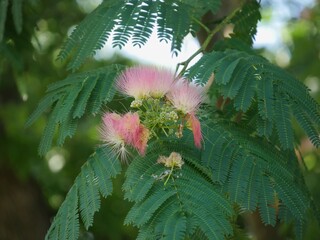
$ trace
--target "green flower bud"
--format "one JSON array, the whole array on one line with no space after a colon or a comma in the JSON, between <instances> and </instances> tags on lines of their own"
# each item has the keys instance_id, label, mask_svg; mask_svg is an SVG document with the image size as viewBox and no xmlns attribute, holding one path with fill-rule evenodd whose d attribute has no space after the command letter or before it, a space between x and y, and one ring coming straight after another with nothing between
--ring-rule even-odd
<instances>
[{"instance_id":1,"label":"green flower bud","mask_svg":"<svg viewBox=\"0 0 320 240\"><path fill-rule=\"evenodd\" d=\"M137 108L141 107L143 102L141 101L143 100L138 99L133 101L132 101L130 105L131 108Z\"/></svg>"}]
</instances>

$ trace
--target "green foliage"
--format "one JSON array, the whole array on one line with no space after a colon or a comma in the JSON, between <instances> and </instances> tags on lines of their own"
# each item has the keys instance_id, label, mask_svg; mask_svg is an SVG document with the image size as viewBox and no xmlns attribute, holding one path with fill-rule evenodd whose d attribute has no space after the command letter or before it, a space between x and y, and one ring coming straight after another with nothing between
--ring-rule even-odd
<instances>
[{"instance_id":1,"label":"green foliage","mask_svg":"<svg viewBox=\"0 0 320 240\"><path fill-rule=\"evenodd\" d=\"M225 109L209 105L220 105L214 98L204 106L205 115L200 116L203 136L203 146L202 150L194 149L192 138L185 132L183 139L161 138L149 143L145 157L130 155L133 159L126 172L126 179L123 185L125 196L133 205L124 222L139 228L138 239L181 239L192 238L223 239L233 234L235 213L234 205L244 211L252 212L258 209L263 223L274 226L278 221L295 222L296 236L302 238L308 210L314 208L307 190L294 153L294 133L292 123L294 117L316 147L320 146L319 128L320 122L319 104L309 95L308 89L296 79L258 55L250 48L260 16L260 5L255 1L250 1L237 9L212 31L201 23L201 17L208 11L217 12L221 3L217 0L153 1L132 0L128 1L105 1L79 24L65 43L59 55L60 60L72 56L68 68L74 71L107 42L113 32L112 46L121 48L132 40L133 45L142 46L149 40L155 25L159 41L171 41L171 49L174 54L179 52L184 37L189 33L195 34L201 26L208 30L208 38L200 50L206 49L216 30L221 30L223 24L234 23L234 36L217 44L214 51L207 53L194 65L181 74L204 85L211 75L215 74L214 85L208 90L211 96L218 92L217 99L222 98ZM51 110L38 151L43 156L51 146L58 127L57 144L62 145L67 137L75 134L78 122L86 113L94 115L100 112L104 105L113 99L116 91L113 81L124 67L117 65L69 75L66 79L50 85L45 96L27 122L28 127L45 112ZM112 193L111 178L121 171L120 163L111 151L99 148L84 165L59 210L47 235L47 239L76 239L79 235L79 217L87 230L92 225L94 215L100 208L100 194L105 198ZM173 152L180 153L185 163L181 168L170 169L156 162L160 156L168 156ZM117 103L116 110L121 109L121 103Z\"/></svg>"},{"instance_id":2,"label":"green foliage","mask_svg":"<svg viewBox=\"0 0 320 240\"><path fill-rule=\"evenodd\" d=\"M257 1L253 0L244 5L241 11L237 12L237 14L231 19L231 23L235 24L234 25L233 33L231 35L232 38L238 38L249 45L253 44L254 37L257 31L257 24L261 19L260 9L260 5Z\"/></svg>"},{"instance_id":3,"label":"green foliage","mask_svg":"<svg viewBox=\"0 0 320 240\"><path fill-rule=\"evenodd\" d=\"M22 14L22 10L23 0L12 0L11 7L11 14L12 12L13 21L16 32L20 34L22 30L22 22L23 24L22 18L23 20ZM4 36L5 28L6 18L8 14L7 12L8 10L9 0L0 0L0 42L2 42Z\"/></svg>"},{"instance_id":4,"label":"green foliage","mask_svg":"<svg viewBox=\"0 0 320 240\"><path fill-rule=\"evenodd\" d=\"M121 166L115 155L110 150L100 146L82 167L81 172L75 180L65 199L53 221L53 222L46 236L46 239L77 239L79 236L79 215L80 215L86 230L92 225L94 213L98 211L100 207L100 194L104 197L106 197L112 193L113 189L111 178L114 178L121 170Z\"/></svg>"},{"instance_id":5,"label":"green foliage","mask_svg":"<svg viewBox=\"0 0 320 240\"><path fill-rule=\"evenodd\" d=\"M277 218L276 210L279 206L281 211L286 211L290 213L290 218L285 221L292 220L300 224L296 225L297 229L306 221L307 211L311 206L308 190L303 182L296 179L303 179L298 167L298 161L293 153L287 152L282 152L271 144L259 137L248 136L244 130L236 125L219 122L209 122L202 124L203 128L205 148L201 156L201 161L212 170L212 180L222 185L224 191L230 195L230 199L238 204L245 210L253 211L258 208L263 222L274 226ZM280 221L283 216L279 215Z\"/></svg>"},{"instance_id":6,"label":"green foliage","mask_svg":"<svg viewBox=\"0 0 320 240\"><path fill-rule=\"evenodd\" d=\"M0 42L2 41L4 34L5 24L7 12L8 2L8 0L1 0L0 3Z\"/></svg>"},{"instance_id":7,"label":"green foliage","mask_svg":"<svg viewBox=\"0 0 320 240\"><path fill-rule=\"evenodd\" d=\"M66 79L49 85L46 96L41 100L37 108L28 119L26 126L30 126L46 111L52 108L52 111L49 117L39 148L39 154L42 155L46 153L51 147L56 128L59 126L59 135L57 141L58 145L62 145L67 137L71 137L75 134L78 121L84 114L87 108L87 112L94 115L98 113L103 105L104 104L112 100L115 93L114 84L115 77L122 68L122 65L114 65L86 72L69 75Z\"/></svg>"},{"instance_id":8,"label":"green foliage","mask_svg":"<svg viewBox=\"0 0 320 240\"><path fill-rule=\"evenodd\" d=\"M0 42L0 54L1 54L3 58L0 60L6 61L6 60L10 63L12 67L18 71L21 71L23 68L23 62L19 55L19 52L14 47L9 44L3 43L5 42ZM1 70L0 72L1 72L5 69L1 69ZM4 65L2 62L0 64Z\"/></svg>"},{"instance_id":9,"label":"green foliage","mask_svg":"<svg viewBox=\"0 0 320 240\"><path fill-rule=\"evenodd\" d=\"M133 45L143 46L150 37L153 30L153 26L156 25L158 37L160 41L172 41L171 48L172 52L176 54L180 51L182 42L185 36L189 33L194 33L199 27L196 21L200 21L201 16L209 10L215 12L219 9L220 4L220 0L214 0L206 1L202 0L196 1L153 1L131 0L129 1L105 1L96 9L82 22L75 29L64 45L58 57L59 59L64 60L74 49L74 54L68 66L69 69L75 70L79 68L87 58L95 54L95 52L103 47L103 44L107 42L110 37L112 32L114 32L112 43L113 47L123 48L132 37Z\"/></svg>"},{"instance_id":10,"label":"green foliage","mask_svg":"<svg viewBox=\"0 0 320 240\"><path fill-rule=\"evenodd\" d=\"M274 126L277 132L280 142L283 149L293 149L293 143L292 117L296 118L301 126L305 131L312 142L316 147L320 146L319 128L320 122L320 113L319 106L311 96L306 86L280 68L275 66L263 58L257 55L237 50L226 49L205 54L197 63L188 70L187 74L188 78L203 82L207 81L212 73L215 73L215 79L214 84L224 98L233 100L233 105L236 111L246 112L257 102L258 108L259 119L256 123L256 128L260 136L269 137Z\"/></svg>"},{"instance_id":11,"label":"green foliage","mask_svg":"<svg viewBox=\"0 0 320 240\"><path fill-rule=\"evenodd\" d=\"M18 32L16 33L21 33L22 29L22 24L23 20L22 13L22 6L23 0L13 0L12 3L12 14L16 31Z\"/></svg>"},{"instance_id":12,"label":"green foliage","mask_svg":"<svg viewBox=\"0 0 320 240\"><path fill-rule=\"evenodd\" d=\"M234 214L231 203L219 192L219 188L208 179L207 172L197 168L199 153L192 150L193 143L161 142L157 141L149 146L148 154L144 157L138 157L133 160L126 173L126 180L123 186L126 198L136 203L129 212L125 221L126 224L132 224L140 228L138 239L184 239L193 235L196 230L200 231L209 239L222 239L226 236L232 234L232 228L228 219ZM158 156L169 156L172 151L178 152L182 155L185 162L181 169L176 169L168 181L164 186L169 169L157 163Z\"/></svg>"}]
</instances>

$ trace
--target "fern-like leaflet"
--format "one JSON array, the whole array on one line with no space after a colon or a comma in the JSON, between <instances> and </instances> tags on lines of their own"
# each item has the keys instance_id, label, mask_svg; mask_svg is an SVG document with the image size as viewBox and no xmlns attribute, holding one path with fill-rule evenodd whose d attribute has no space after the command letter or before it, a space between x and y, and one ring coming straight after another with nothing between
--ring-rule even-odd
<instances>
[{"instance_id":1,"label":"fern-like leaflet","mask_svg":"<svg viewBox=\"0 0 320 240\"><path fill-rule=\"evenodd\" d=\"M247 112L254 102L258 101L258 110L259 116L262 121L257 121L257 131L262 136L269 137L274 126L277 131L281 146L285 149L293 149L293 134L291 116L296 117L300 125L306 132L313 143L316 147L320 146L319 128L315 127L320 125L320 110L319 106L311 96L306 86L280 68L273 65L263 58L254 54L237 50L227 49L223 51L214 51L205 55L193 66L188 71L186 76L197 81L206 81L212 73L215 73L215 83L216 87L224 98L228 98L233 100L233 105L237 111ZM298 109L301 111L294 111Z\"/></svg>"},{"instance_id":2,"label":"fern-like leaflet","mask_svg":"<svg viewBox=\"0 0 320 240\"><path fill-rule=\"evenodd\" d=\"M11 11L13 19L14 26L17 33L20 34L22 30L22 21L23 17L22 16L22 12L23 0L12 0L11 7ZM7 11L9 11L8 7L9 5L9 0L1 0L0 3L0 43L1 43L5 34L5 23L7 19Z\"/></svg>"},{"instance_id":3,"label":"fern-like leaflet","mask_svg":"<svg viewBox=\"0 0 320 240\"><path fill-rule=\"evenodd\" d=\"M111 66L93 70L86 72L69 75L66 79L49 85L46 95L40 102L37 108L29 118L25 126L29 126L32 124L46 111L52 108L39 148L39 154L42 155L46 153L51 147L56 128L59 127L59 133L57 141L58 145L62 145L67 137L72 137L75 133L77 125L79 119L84 115L85 111L94 115L100 112L102 105L112 100L115 93L115 90L113 85L115 78L124 66L118 65L111 65Z\"/></svg>"},{"instance_id":4,"label":"fern-like leaflet","mask_svg":"<svg viewBox=\"0 0 320 240\"><path fill-rule=\"evenodd\" d=\"M197 229L200 231L209 239L222 239L226 236L232 234L232 228L228 218L234 214L231 204L224 196L220 194L216 185L209 181L205 171L203 172L197 168L197 157L199 157L199 152L193 152L192 148L192 144L170 142L161 142L157 141L149 146L149 153L145 158L137 157L130 165L126 173L126 180L123 186L126 198L135 203L126 218L125 223L134 225L139 227L139 232L138 239L184 239L193 235ZM180 169L175 172L166 185L164 185L165 179L161 177L168 170L162 165L157 163L157 159L162 155L168 155L173 151L183 154L186 163Z\"/></svg>"},{"instance_id":5,"label":"fern-like leaflet","mask_svg":"<svg viewBox=\"0 0 320 240\"><path fill-rule=\"evenodd\" d=\"M177 54L181 49L181 45L184 38L188 33L195 33L199 26L194 19L200 19L203 14L209 10L215 12L220 8L220 0L200 1L156 1L134 0L128 1L105 1L99 6L80 23L72 33L64 45L58 57L59 59L64 60L74 49L74 54L68 66L69 69L74 70L78 69L88 57L93 56L97 50L101 49L110 37L112 32L114 33L112 41L113 46L121 48L127 44L132 37L133 45L143 46L151 36L154 24L157 24L157 32L159 40L172 41L171 48L172 52Z\"/></svg>"},{"instance_id":6,"label":"fern-like leaflet","mask_svg":"<svg viewBox=\"0 0 320 240\"><path fill-rule=\"evenodd\" d=\"M1 0L0 3L0 43L2 40L4 35L5 25L6 18L7 14L8 0Z\"/></svg>"},{"instance_id":7,"label":"fern-like leaflet","mask_svg":"<svg viewBox=\"0 0 320 240\"><path fill-rule=\"evenodd\" d=\"M252 1L248 1L243 7L241 11L237 12L237 14L231 19L231 23L235 24L234 25L233 33L231 35L232 38L236 38L241 39L241 40L249 45L252 45L257 29L257 24L259 20L260 22L261 17L260 10L260 5L261 4L254 0Z\"/></svg>"},{"instance_id":8,"label":"fern-like leaflet","mask_svg":"<svg viewBox=\"0 0 320 240\"><path fill-rule=\"evenodd\" d=\"M79 214L86 229L87 229L92 225L94 213L100 209L100 194L104 197L108 196L113 192L112 179L121 172L121 165L117 158L112 151L103 147L99 147L95 152L82 167L81 171L67 195L52 223L50 228L47 233L46 239L77 239L79 236Z\"/></svg>"},{"instance_id":9,"label":"fern-like leaflet","mask_svg":"<svg viewBox=\"0 0 320 240\"><path fill-rule=\"evenodd\" d=\"M307 211L311 205L307 188L303 182L297 182L297 179L303 179L297 165L298 161L293 153L284 154L271 144L258 137L251 137L247 135L245 131L235 125L231 125L221 122L215 123L208 121L203 124L203 129L205 141L205 149L201 156L203 164L211 168L213 181L222 184L223 188L230 196L231 200L237 203L245 210L253 211L258 208L262 219L265 224L275 225L277 217L281 219L282 216L276 214L276 209L279 208L290 213L290 218L285 221L293 220L296 224L297 233L302 224L306 222Z\"/></svg>"}]
</instances>

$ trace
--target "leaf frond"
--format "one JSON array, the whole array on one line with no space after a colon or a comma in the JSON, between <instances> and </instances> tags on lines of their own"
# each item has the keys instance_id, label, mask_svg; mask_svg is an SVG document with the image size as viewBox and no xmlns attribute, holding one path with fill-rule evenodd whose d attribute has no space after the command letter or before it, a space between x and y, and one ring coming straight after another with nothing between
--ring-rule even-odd
<instances>
[{"instance_id":1,"label":"leaf frond","mask_svg":"<svg viewBox=\"0 0 320 240\"><path fill-rule=\"evenodd\" d=\"M296 221L304 221L307 211L310 207L311 202L308 198L309 194L304 183L295 179L302 179L301 173L298 170L298 162L294 155L282 152L269 143L263 141L258 137L248 136L241 128L221 122L213 123L203 123L203 130L205 145L204 153L202 155L202 162L213 170L213 180L216 180L223 185L223 191L229 194L231 200L237 203L243 210L253 211L258 208L262 219L265 224L275 225L277 217L276 212L277 206L277 202L281 201L280 208L284 208L291 212L292 219ZM230 163L222 165L220 158L221 154L230 159L223 159ZM229 151L234 154L226 155L222 154L223 151ZM213 142L212 139L218 139ZM223 178L219 177L223 174Z\"/></svg>"},{"instance_id":2,"label":"leaf frond","mask_svg":"<svg viewBox=\"0 0 320 240\"><path fill-rule=\"evenodd\" d=\"M182 42L185 36L189 33L195 33L199 26L197 22L207 11L217 12L220 7L221 1L217 0L203 1L205 0L193 1L157 1L135 0L127 1L104 1L78 25L66 41L59 54L58 59L63 60L73 53L73 56L68 66L69 69L74 71L80 67L87 58L93 56L97 50L101 49L113 32L112 46L122 48L131 40L134 46L143 46L150 37L156 26L159 41L171 41L171 49L172 53L177 55L181 48Z\"/></svg>"},{"instance_id":3,"label":"leaf frond","mask_svg":"<svg viewBox=\"0 0 320 240\"><path fill-rule=\"evenodd\" d=\"M252 45L255 35L257 31L257 23L261 20L260 7L260 3L255 0L252 0L243 5L242 9L231 19L231 23L235 24L234 25L233 33L231 35L232 38L236 38L240 39L246 43L250 45Z\"/></svg>"},{"instance_id":4,"label":"leaf frond","mask_svg":"<svg viewBox=\"0 0 320 240\"><path fill-rule=\"evenodd\" d=\"M70 75L64 80L49 85L46 96L40 101L38 106L26 122L26 126L30 126L46 111L52 109L40 143L39 152L40 155L44 155L50 148L52 144L56 130L58 129L59 135L57 141L59 145L63 144L66 137L71 137L75 134L78 121L84 114L86 112L93 115L97 114L100 110L102 105L112 100L115 93L114 82L116 77L123 68L121 65L111 65L111 66L80 73Z\"/></svg>"},{"instance_id":5,"label":"leaf frond","mask_svg":"<svg viewBox=\"0 0 320 240\"><path fill-rule=\"evenodd\" d=\"M273 65L263 58L253 53L236 50L227 49L223 51L214 51L205 55L194 65L186 71L186 77L198 82L205 84L213 72L215 75L215 87L225 99L231 99L235 110L241 112L248 112L257 102L259 118L256 122L256 129L260 136L271 137L273 126L277 131L279 140L283 149L293 149L294 141L292 128L292 117L295 117L312 142L318 147L320 139L319 131L320 121L320 106L310 95L307 88L303 84L280 68ZM295 109L300 109L299 113L296 113Z\"/></svg>"},{"instance_id":6,"label":"leaf frond","mask_svg":"<svg viewBox=\"0 0 320 240\"><path fill-rule=\"evenodd\" d=\"M123 186L126 198L134 202L134 204L127 217L125 223L137 225L140 229L138 239L158 238L171 239L183 239L187 236L192 236L194 232L198 227L209 239L221 239L232 233L232 228L227 218L234 214L230 202L221 194L214 184L207 181L206 172L202 173L201 169L195 167L192 162L187 159L193 157L187 154L189 158L184 158L185 163L181 169L177 169L173 171L172 175L165 185L163 184L168 176L168 169L156 162L160 155L168 156L173 151L182 154L183 150L190 148L190 145L183 143L177 144L170 142L167 143L156 141L152 144L150 144L148 153L145 158L139 157L135 158L129 167L126 176L126 180ZM143 197L139 196L141 192Z\"/></svg>"},{"instance_id":7,"label":"leaf frond","mask_svg":"<svg viewBox=\"0 0 320 240\"><path fill-rule=\"evenodd\" d=\"M81 171L67 195L64 201L60 207L45 237L46 240L57 239L69 239L71 240L79 238L79 229L80 225L79 214L86 229L87 229L92 225L94 213L100 209L100 196L99 191L105 198L112 193L112 181L111 179L121 172L121 167L120 163L110 149L98 148L95 153L91 155L86 163L82 166Z\"/></svg>"}]
</instances>

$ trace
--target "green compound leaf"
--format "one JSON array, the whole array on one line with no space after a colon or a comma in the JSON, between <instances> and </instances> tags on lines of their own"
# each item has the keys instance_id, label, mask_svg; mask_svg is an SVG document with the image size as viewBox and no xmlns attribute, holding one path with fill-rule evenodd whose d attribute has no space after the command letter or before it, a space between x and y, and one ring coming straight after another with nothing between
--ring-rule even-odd
<instances>
[{"instance_id":1,"label":"green compound leaf","mask_svg":"<svg viewBox=\"0 0 320 240\"><path fill-rule=\"evenodd\" d=\"M320 120L320 105L310 96L308 88L282 69L273 65L263 58L249 51L243 51L227 49L223 51L214 51L210 53L204 54L200 60L188 70L185 76L190 79L205 84L213 72L215 74L214 87L225 99L231 99L235 111L243 112L247 112L258 104L258 121L255 122L257 131L260 136L270 137L274 126L277 131L281 146L284 150L289 149L294 149L292 117L295 117L302 128L316 147L320 147L320 136L319 132ZM238 42L229 42L231 45Z\"/></svg>"},{"instance_id":2,"label":"green compound leaf","mask_svg":"<svg viewBox=\"0 0 320 240\"><path fill-rule=\"evenodd\" d=\"M144 158L140 157L135 158L128 168L126 175L126 180L123 186L126 198L135 203L126 218L125 223L139 227L139 232L138 239L156 239L160 238L169 239L184 239L193 235L196 229L202 232L210 239L223 239L224 237L232 234L232 229L228 217L234 214L231 204L224 196L220 194L217 186L208 180L207 173L192 163L199 161L193 158L199 155L191 153L194 148L193 143L189 144L185 142L178 144L174 142L161 142L155 141L149 145L148 153ZM164 186L164 184L167 179L169 169L157 163L158 156L169 156L174 151L181 154L185 163L181 169L175 169L172 175ZM185 151L190 151L190 154L183 155ZM137 193L142 193L142 197Z\"/></svg>"},{"instance_id":3,"label":"green compound leaf","mask_svg":"<svg viewBox=\"0 0 320 240\"><path fill-rule=\"evenodd\" d=\"M26 122L26 127L28 127L34 123L45 111L52 109L39 146L39 154L43 155L49 150L52 145L56 130L59 133L57 141L58 145L62 145L67 137L72 137L75 133L79 119L83 117L85 112L88 114L96 115L101 109L102 105L112 100L115 93L114 82L116 77L124 67L121 65L113 65L101 68L81 73L73 74L69 75L66 79L49 85L46 95L40 102L38 106Z\"/></svg>"},{"instance_id":4,"label":"green compound leaf","mask_svg":"<svg viewBox=\"0 0 320 240\"><path fill-rule=\"evenodd\" d=\"M111 33L114 33L111 43L115 47L122 48L132 40L133 45L142 46L147 42L156 26L159 41L171 41L171 50L174 55L180 52L183 40L186 35L190 33L194 34L199 28L198 22L205 13L209 11L215 13L220 9L221 0L175 1L171 0L163 1L154 1L130 0L128 1L104 1L77 26L65 43L59 54L58 59L63 60L72 55L68 68L73 71L79 68L87 58L94 56L95 53L102 48L107 41L111 38Z\"/></svg>"},{"instance_id":5,"label":"green compound leaf","mask_svg":"<svg viewBox=\"0 0 320 240\"><path fill-rule=\"evenodd\" d=\"M276 208L280 206L276 203L281 202L280 209L285 209L290 212L290 219L285 219L288 221L293 220L302 223L306 222L307 212L312 203L306 185L300 180L304 178L298 170L298 162L294 154L281 151L270 143L263 141L260 137L248 136L244 130L234 125L218 121L218 122L207 121L202 124L205 146L202 156L202 160L203 164L211 168L212 172L213 180L221 184L225 193L229 195L231 200L237 203L244 210L253 211L258 207L263 223L275 226L277 218ZM221 155L224 159L228 164L221 164ZM225 152L231 153L226 156Z\"/></svg>"},{"instance_id":6,"label":"green compound leaf","mask_svg":"<svg viewBox=\"0 0 320 240\"><path fill-rule=\"evenodd\" d=\"M112 179L121 172L121 164L111 150L102 148L98 148L89 158L87 162L82 166L81 171L67 195L52 223L51 226L46 235L46 240L57 239L69 239L71 240L79 238L79 213L86 229L87 229L92 225L94 213L98 211L100 207L100 194L104 197L110 196L113 190L112 185Z\"/></svg>"}]
</instances>

